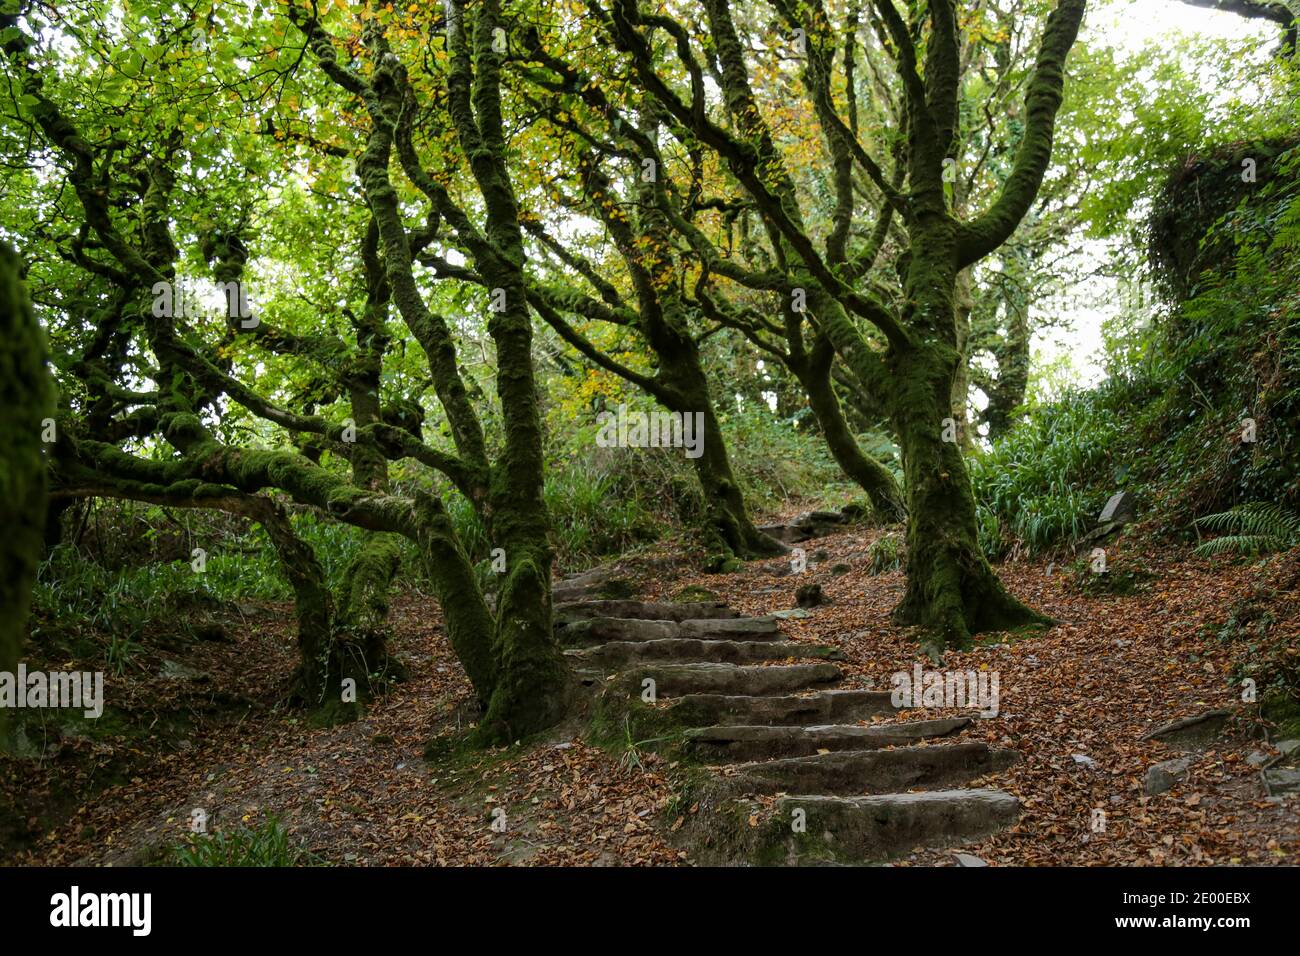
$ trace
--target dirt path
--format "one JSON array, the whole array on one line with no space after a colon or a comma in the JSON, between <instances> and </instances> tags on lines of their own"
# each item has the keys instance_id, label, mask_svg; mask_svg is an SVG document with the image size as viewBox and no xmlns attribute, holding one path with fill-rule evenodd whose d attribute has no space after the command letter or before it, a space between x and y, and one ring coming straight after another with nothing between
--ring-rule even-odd
<instances>
[{"instance_id":1,"label":"dirt path","mask_svg":"<svg viewBox=\"0 0 1300 956\"><path fill-rule=\"evenodd\" d=\"M145 859L185 837L193 808L205 809L210 829L255 824L276 816L307 849L330 862L365 864L679 864L690 861L667 829L675 811L674 769L647 753L640 767L582 743L574 727L535 747L474 756L452 753L426 762L425 745L433 735L451 740L468 698L468 686L441 633L435 604L407 595L394 606L395 647L412 665L412 677L356 724L327 729L309 728L291 713L261 708L239 722L199 721L193 734L140 758L138 742L97 741L96 761L131 765L135 776L109 786L54 826L35 825L34 845L5 862L21 864L120 863ZM1260 864L1300 862L1300 796L1266 797L1248 755L1276 753L1260 741L1220 741L1198 758L1185 781L1153 798L1142 790L1147 766L1171 754L1141 734L1168 720L1235 702L1230 676L1236 645L1216 640L1213 627L1249 585L1251 567L1129 555L1154 575L1145 591L1128 597L1084 596L1062 571L1037 562L1008 564L1000 570L1013 591L1061 622L1044 633L948 656L944 668L996 670L1000 676L1000 715L964 729L963 738L1018 753L1016 763L967 785L995 787L1020 799L1019 821L963 850L995 864ZM778 562L755 563L733 576L687 576L665 573L661 561L644 580L643 599L669 597L692 583L709 589L742 613L757 614L792 605L796 585L819 582L832 603L781 625L791 640L828 645L844 653L845 688L889 689L891 675L920 661L912 638L889 623L888 614L901 592L901 572L870 575L868 549L878 532L847 532L805 544L812 564L798 576ZM293 661L285 622L252 623L233 643L208 647L209 695L237 683L246 697L269 700ZM87 754L74 747L61 759L0 765L5 786L43 787ZM951 863L950 851L907 853L902 864ZM493 807L502 807L510 824L505 834L492 829ZM1095 809L1105 810L1105 832L1095 831Z\"/></svg>"}]
</instances>

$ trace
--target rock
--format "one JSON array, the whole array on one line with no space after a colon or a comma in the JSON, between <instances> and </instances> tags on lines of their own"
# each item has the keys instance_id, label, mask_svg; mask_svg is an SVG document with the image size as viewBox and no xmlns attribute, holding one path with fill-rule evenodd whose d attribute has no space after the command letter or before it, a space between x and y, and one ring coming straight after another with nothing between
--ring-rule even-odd
<instances>
[{"instance_id":1,"label":"rock","mask_svg":"<svg viewBox=\"0 0 1300 956\"><path fill-rule=\"evenodd\" d=\"M799 696L756 697L715 694L694 694L682 697L670 709L683 724L699 726L714 724L757 725L802 725L857 721L880 715L892 715L901 710L893 704L891 691L851 690L830 690Z\"/></svg>"},{"instance_id":2,"label":"rock","mask_svg":"<svg viewBox=\"0 0 1300 956\"><path fill-rule=\"evenodd\" d=\"M798 608L806 608L818 606L830 603L820 584L812 583L797 587L795 597Z\"/></svg>"},{"instance_id":3,"label":"rock","mask_svg":"<svg viewBox=\"0 0 1300 956\"><path fill-rule=\"evenodd\" d=\"M1154 796L1166 792L1185 776L1187 772L1197 759L1193 754L1160 762L1153 765L1148 769L1145 780L1145 790L1148 795Z\"/></svg>"},{"instance_id":4,"label":"rock","mask_svg":"<svg viewBox=\"0 0 1300 956\"><path fill-rule=\"evenodd\" d=\"M1267 755L1259 751L1253 751L1246 756L1246 761L1250 766L1258 768L1261 767L1272 759Z\"/></svg>"},{"instance_id":5,"label":"rock","mask_svg":"<svg viewBox=\"0 0 1300 956\"><path fill-rule=\"evenodd\" d=\"M1071 757L1076 764L1088 767L1090 769L1095 769L1096 765L1095 761L1089 756L1081 754L1075 754Z\"/></svg>"},{"instance_id":6,"label":"rock","mask_svg":"<svg viewBox=\"0 0 1300 956\"><path fill-rule=\"evenodd\" d=\"M1081 539L1081 544L1090 544L1105 538L1131 521L1136 514L1136 500L1130 492L1118 492L1110 497L1099 518L1099 525Z\"/></svg>"},{"instance_id":7,"label":"rock","mask_svg":"<svg viewBox=\"0 0 1300 956\"><path fill-rule=\"evenodd\" d=\"M678 661L724 663L737 663L791 659L843 660L846 655L838 648L804 642L708 640L689 638L676 638L644 641L616 641L589 648L565 650L566 657L579 668L608 670L643 661Z\"/></svg>"},{"instance_id":8,"label":"rock","mask_svg":"<svg viewBox=\"0 0 1300 956\"><path fill-rule=\"evenodd\" d=\"M781 757L796 757L836 751L861 751L910 744L923 740L949 735L969 725L970 718L944 718L879 726L841 725L790 726L752 725L722 725L693 729L686 732L687 746L697 758L706 763L733 763Z\"/></svg>"},{"instance_id":9,"label":"rock","mask_svg":"<svg viewBox=\"0 0 1300 956\"><path fill-rule=\"evenodd\" d=\"M557 622L564 622L595 618L611 618L672 621L678 622L690 619L723 619L740 617L739 612L727 608L725 604L717 601L666 603L653 603L625 600L598 600L559 604L555 607L555 618Z\"/></svg>"},{"instance_id":10,"label":"rock","mask_svg":"<svg viewBox=\"0 0 1300 956\"><path fill-rule=\"evenodd\" d=\"M775 619L786 620L795 620L808 618L812 616L806 609L799 607L791 609L774 612L767 616Z\"/></svg>"},{"instance_id":11,"label":"rock","mask_svg":"<svg viewBox=\"0 0 1300 956\"><path fill-rule=\"evenodd\" d=\"M1012 765L1018 758L1015 751L991 748L982 742L902 746L885 749L844 750L771 760L745 765L724 779L719 792L736 795L813 794L851 796L959 786L977 777L1000 771Z\"/></svg>"},{"instance_id":12,"label":"rock","mask_svg":"<svg viewBox=\"0 0 1300 956\"><path fill-rule=\"evenodd\" d=\"M628 578L618 576L618 569L610 567L592 569L566 578L554 584L553 593L557 604L585 600L621 600L635 597L638 589L636 584Z\"/></svg>"},{"instance_id":13,"label":"rock","mask_svg":"<svg viewBox=\"0 0 1300 956\"><path fill-rule=\"evenodd\" d=\"M194 681L200 683L210 681L211 677L207 674L171 659L164 661L159 676L165 679Z\"/></svg>"},{"instance_id":14,"label":"rock","mask_svg":"<svg viewBox=\"0 0 1300 956\"><path fill-rule=\"evenodd\" d=\"M760 666L740 666L712 663L670 664L649 664L629 673L624 678L630 691L637 696L641 695L643 679L655 679L659 697L670 697L691 694L752 695L783 695L836 683L844 674L832 664L823 662L812 664Z\"/></svg>"},{"instance_id":15,"label":"rock","mask_svg":"<svg viewBox=\"0 0 1300 956\"><path fill-rule=\"evenodd\" d=\"M758 531L788 545L805 539L798 537L799 531L791 525L780 524L758 526Z\"/></svg>"},{"instance_id":16,"label":"rock","mask_svg":"<svg viewBox=\"0 0 1300 956\"><path fill-rule=\"evenodd\" d=\"M758 530L789 546L828 534L843 526L848 519L841 512L813 511L799 515L788 524L776 524L760 526Z\"/></svg>"},{"instance_id":17,"label":"rock","mask_svg":"<svg viewBox=\"0 0 1300 956\"><path fill-rule=\"evenodd\" d=\"M654 620L611 618L593 618L588 620L562 623L554 627L557 637L563 646L589 646L614 641L650 641L676 638L682 636L680 623L667 620Z\"/></svg>"},{"instance_id":18,"label":"rock","mask_svg":"<svg viewBox=\"0 0 1300 956\"><path fill-rule=\"evenodd\" d=\"M1103 524L1110 523L1123 524L1131 520L1136 512L1136 500L1130 492L1120 491L1110 497L1099 518L1099 522Z\"/></svg>"},{"instance_id":19,"label":"rock","mask_svg":"<svg viewBox=\"0 0 1300 956\"><path fill-rule=\"evenodd\" d=\"M781 634L775 619L769 615L760 617L739 617L728 619L690 619L680 622L681 637L691 637L704 639L741 638L754 640L779 638Z\"/></svg>"},{"instance_id":20,"label":"rock","mask_svg":"<svg viewBox=\"0 0 1300 956\"><path fill-rule=\"evenodd\" d=\"M845 517L841 512L819 511L812 511L800 515L792 522L797 526L809 526L821 524L839 525L844 523Z\"/></svg>"},{"instance_id":21,"label":"rock","mask_svg":"<svg viewBox=\"0 0 1300 956\"><path fill-rule=\"evenodd\" d=\"M875 514L873 506L868 503L858 502L851 502L840 509L840 514L846 522L859 522L871 520Z\"/></svg>"},{"instance_id":22,"label":"rock","mask_svg":"<svg viewBox=\"0 0 1300 956\"><path fill-rule=\"evenodd\" d=\"M1288 756L1300 749L1300 739L1287 739L1276 742L1275 746L1284 756Z\"/></svg>"},{"instance_id":23,"label":"rock","mask_svg":"<svg viewBox=\"0 0 1300 956\"><path fill-rule=\"evenodd\" d=\"M994 790L951 790L850 797L816 796L794 796L779 799L764 842L775 845L783 863L798 865L813 862L817 858L856 862L871 862L906 853L919 845L946 845L991 833L1014 822L1019 814L1019 801L1015 796ZM818 835L818 841L801 840L791 833L789 821L795 809L804 811L808 833Z\"/></svg>"},{"instance_id":24,"label":"rock","mask_svg":"<svg viewBox=\"0 0 1300 956\"><path fill-rule=\"evenodd\" d=\"M852 570L851 566L845 563L837 563L830 568L830 573L835 576L839 576L848 573Z\"/></svg>"},{"instance_id":25,"label":"rock","mask_svg":"<svg viewBox=\"0 0 1300 956\"><path fill-rule=\"evenodd\" d=\"M759 618L689 619L680 621L609 618L594 618L557 624L555 631L561 644L567 646L590 646L612 642L642 642L678 639L715 640L778 640L783 637L775 620L768 616Z\"/></svg>"},{"instance_id":26,"label":"rock","mask_svg":"<svg viewBox=\"0 0 1300 956\"><path fill-rule=\"evenodd\" d=\"M1262 772L1264 782L1270 796L1286 793L1300 793L1300 769L1277 767Z\"/></svg>"},{"instance_id":27,"label":"rock","mask_svg":"<svg viewBox=\"0 0 1300 956\"><path fill-rule=\"evenodd\" d=\"M957 853L953 855L956 863L960 867L987 867L988 863L980 858L969 854Z\"/></svg>"},{"instance_id":28,"label":"rock","mask_svg":"<svg viewBox=\"0 0 1300 956\"><path fill-rule=\"evenodd\" d=\"M1231 710L1222 709L1208 711L1163 725L1143 735L1140 739L1145 740L1152 739L1161 741L1172 746L1194 749L1219 737L1231 716Z\"/></svg>"}]
</instances>

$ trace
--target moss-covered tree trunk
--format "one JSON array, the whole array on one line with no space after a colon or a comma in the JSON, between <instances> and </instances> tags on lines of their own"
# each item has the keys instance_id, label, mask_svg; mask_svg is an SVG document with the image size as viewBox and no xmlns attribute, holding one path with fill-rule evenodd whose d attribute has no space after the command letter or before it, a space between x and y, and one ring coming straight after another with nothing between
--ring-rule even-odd
<instances>
[{"instance_id":1,"label":"moss-covered tree trunk","mask_svg":"<svg viewBox=\"0 0 1300 956\"><path fill-rule=\"evenodd\" d=\"M259 522L271 541L285 575L294 591L300 661L291 680L289 700L308 707L317 708L335 718L356 712L350 705L367 696L369 666L364 648L351 646L339 640L335 630L334 605L323 569L313 549L294 532L287 516L280 507L268 499L258 497L247 499L247 514ZM353 684L344 685L349 678Z\"/></svg>"},{"instance_id":2,"label":"moss-covered tree trunk","mask_svg":"<svg viewBox=\"0 0 1300 956\"><path fill-rule=\"evenodd\" d=\"M345 570L337 598L336 639L345 642L348 650L361 656L372 681L405 677L405 670L388 654L388 622L390 592L401 565L401 536L387 532L369 532ZM386 326L391 291L379 252L379 229L372 215L362 242L362 262L368 297L360 316L354 320L357 345L344 374L354 426L358 431L383 422L380 392L384 355L389 342ZM354 486L378 492L389 491L388 460L382 452L363 442L353 448L351 461Z\"/></svg>"},{"instance_id":3,"label":"moss-covered tree trunk","mask_svg":"<svg viewBox=\"0 0 1300 956\"><path fill-rule=\"evenodd\" d=\"M497 389L505 418L506 444L500 459L494 464L490 496L492 540L505 550L506 571L497 595L494 642L496 680L482 724L482 736L494 742L508 742L556 723L567 705L568 669L552 628L550 519L543 495L544 473L543 444L531 350L532 330L521 269L502 269L498 276L505 294L506 309L494 314L488 325L498 354ZM522 243L509 186L492 200L511 203L496 236L488 235L522 261Z\"/></svg>"},{"instance_id":4,"label":"moss-covered tree trunk","mask_svg":"<svg viewBox=\"0 0 1300 956\"><path fill-rule=\"evenodd\" d=\"M634 218L618 212L619 200L593 157L587 154L582 163L584 186L592 203L592 210L604 222L625 262L638 297L637 326L658 361L659 370L654 379L637 381L659 401L681 416L702 417L704 426L699 453L690 459L700 482L712 569L719 570L732 557L747 559L784 553L784 546L758 529L751 519L741 488L734 475L716 407L689 317L692 311L681 292L683 264L672 244L672 228L659 201L657 180L639 182L635 191L639 201ZM641 143L648 146L658 134L659 112L647 101L647 109L639 116Z\"/></svg>"},{"instance_id":5,"label":"moss-covered tree trunk","mask_svg":"<svg viewBox=\"0 0 1300 956\"><path fill-rule=\"evenodd\" d=\"M0 550L0 671L15 671L27 629L31 593L44 545L44 524L46 513L46 469L42 445L43 421L52 414L52 387L45 361L45 343L21 280L18 257L0 242L0 471L0 521L4 529L4 542ZM6 711L0 708L0 748L7 741Z\"/></svg>"},{"instance_id":6,"label":"moss-covered tree trunk","mask_svg":"<svg viewBox=\"0 0 1300 956\"><path fill-rule=\"evenodd\" d=\"M958 361L955 369L951 401L952 416L956 425L957 438L964 450L973 450L975 446L968 413L970 382L969 362L970 355L971 320L974 304L971 270L967 267L958 273L955 285L954 310L955 347L958 354Z\"/></svg>"},{"instance_id":7,"label":"moss-covered tree trunk","mask_svg":"<svg viewBox=\"0 0 1300 956\"><path fill-rule=\"evenodd\" d=\"M828 339L819 337L804 363L792 362L790 366L804 387L811 408L821 429L829 450L845 474L865 491L879 518L886 522L900 522L906 517L903 493L892 473L879 462L862 451L847 422L844 411L832 387L831 374L834 357L833 347Z\"/></svg>"},{"instance_id":8,"label":"moss-covered tree trunk","mask_svg":"<svg viewBox=\"0 0 1300 956\"><path fill-rule=\"evenodd\" d=\"M1046 619L1007 593L979 547L975 497L952 420L953 383L961 360L957 347L954 318L957 271L954 221L941 214L927 227L918 226L905 286L908 326L921 332L910 343L894 345L886 358L895 387L889 396L892 423L902 446L908 516L905 596L894 612L896 623L921 626L948 645L962 645L976 632L1009 628Z\"/></svg>"},{"instance_id":9,"label":"moss-covered tree trunk","mask_svg":"<svg viewBox=\"0 0 1300 956\"><path fill-rule=\"evenodd\" d=\"M665 331L649 336L661 361L661 375L665 388L659 397L671 410L684 416L702 415L703 431L698 436L697 456L690 459L699 481L703 499L707 530L714 537L710 548L720 557L729 554L744 559L781 554L786 550L779 542L758 530L749 513L742 490L733 472L726 442L695 343L686 336L672 336Z\"/></svg>"},{"instance_id":10,"label":"moss-covered tree trunk","mask_svg":"<svg viewBox=\"0 0 1300 956\"><path fill-rule=\"evenodd\" d=\"M417 543L443 609L445 631L453 650L465 671L482 708L486 711L496 684L497 666L494 638L495 622L482 593L472 565L460 545L449 515L439 500L425 496L416 496Z\"/></svg>"},{"instance_id":11,"label":"moss-covered tree trunk","mask_svg":"<svg viewBox=\"0 0 1300 956\"><path fill-rule=\"evenodd\" d=\"M466 3L452 0L448 20L448 44L453 53L452 75L449 80L449 110L485 206L483 244L475 257L494 300L487 327L497 351L496 388L504 421L504 447L491 469L486 523L494 545L504 550L506 571L498 593L493 640L495 680L479 734L486 742L508 742L555 724L565 711L569 686L568 669L552 627L550 518L543 494L544 471L543 438L532 353L532 319L528 304L524 266L526 259L519 210L507 164L508 147L501 111L500 75L503 57L495 39L503 21L498 0L486 0L477 7L471 31Z\"/></svg>"},{"instance_id":12,"label":"moss-covered tree trunk","mask_svg":"<svg viewBox=\"0 0 1300 956\"><path fill-rule=\"evenodd\" d=\"M996 380L987 386L988 404L982 416L988 427L988 438L995 439L1006 434L1016 424L1016 413L1024 403L1029 375L1031 337L1027 299L1018 287L1029 278L1024 251L1013 249L1003 256L1003 271L1010 281L1010 290L994 299L993 310L1001 303L1005 332L995 336L990 347L997 364ZM996 314L987 319L995 323Z\"/></svg>"}]
</instances>

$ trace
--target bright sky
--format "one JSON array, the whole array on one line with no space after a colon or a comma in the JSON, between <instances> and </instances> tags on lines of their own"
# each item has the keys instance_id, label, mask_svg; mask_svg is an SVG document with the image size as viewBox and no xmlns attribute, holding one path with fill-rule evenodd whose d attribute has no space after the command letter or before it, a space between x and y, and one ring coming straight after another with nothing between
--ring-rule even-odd
<instances>
[{"instance_id":1,"label":"bright sky","mask_svg":"<svg viewBox=\"0 0 1300 956\"><path fill-rule=\"evenodd\" d=\"M1258 38L1268 44L1276 44L1279 32L1274 24L1192 6L1172 0L1118 0L1090 8L1081 36L1086 42L1109 44L1121 51L1138 49L1151 45L1171 46L1184 37ZM1079 298L1085 301L1067 313L1072 325L1069 330L1054 330L1034 338L1035 360L1044 364L1067 356L1080 384L1092 383L1100 379L1102 371L1098 353L1102 344L1101 327L1103 321L1117 311L1120 294L1114 283L1096 280ZM1099 247L1087 254L1102 255Z\"/></svg>"}]
</instances>

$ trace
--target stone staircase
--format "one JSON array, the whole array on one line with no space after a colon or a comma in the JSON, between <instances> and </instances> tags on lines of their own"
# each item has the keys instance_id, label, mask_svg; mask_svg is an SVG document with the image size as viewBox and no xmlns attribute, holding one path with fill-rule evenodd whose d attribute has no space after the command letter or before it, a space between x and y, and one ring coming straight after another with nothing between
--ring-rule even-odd
<instances>
[{"instance_id":1,"label":"stone staircase","mask_svg":"<svg viewBox=\"0 0 1300 956\"><path fill-rule=\"evenodd\" d=\"M948 846L995 831L1017 820L1019 800L998 790L965 788L969 781L1011 765L1015 752L955 738L974 718L962 716L868 725L863 720L898 714L887 691L836 689L844 674L833 662L844 658L837 648L786 639L775 617L742 617L720 603L659 604L625 600L590 600L587 589L564 589L557 588L556 631L577 674L602 688L602 705L629 712L639 709L657 726L671 728L686 760L700 775L687 835L697 862L790 864L880 862L922 846ZM648 681L653 681L655 704L641 703Z\"/></svg>"}]
</instances>

